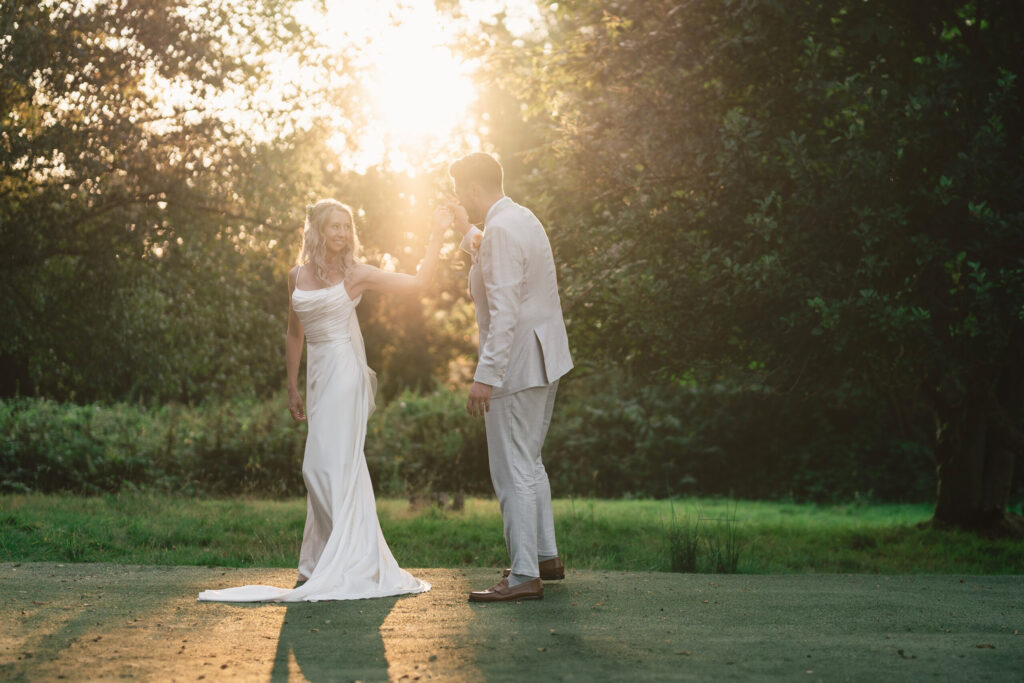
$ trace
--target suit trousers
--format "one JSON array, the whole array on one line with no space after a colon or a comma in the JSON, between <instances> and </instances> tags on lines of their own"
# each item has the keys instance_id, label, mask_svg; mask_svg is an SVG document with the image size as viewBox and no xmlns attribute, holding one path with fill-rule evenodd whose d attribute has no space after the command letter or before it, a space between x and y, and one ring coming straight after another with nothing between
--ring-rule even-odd
<instances>
[{"instance_id":1,"label":"suit trousers","mask_svg":"<svg viewBox=\"0 0 1024 683\"><path fill-rule=\"evenodd\" d=\"M557 552L549 480L542 461L541 452L550 422L558 384L558 380L548 385L526 389L490 400L490 410L484 415L490 472L502 515L506 545L510 556L512 573L533 577L539 577L538 556L556 556Z\"/></svg>"}]
</instances>

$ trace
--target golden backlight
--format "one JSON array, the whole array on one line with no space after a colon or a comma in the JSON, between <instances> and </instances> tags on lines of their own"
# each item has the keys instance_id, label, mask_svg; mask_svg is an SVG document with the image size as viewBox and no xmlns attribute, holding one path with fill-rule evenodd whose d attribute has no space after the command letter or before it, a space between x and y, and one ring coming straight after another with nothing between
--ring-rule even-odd
<instances>
[{"instance_id":1,"label":"golden backlight","mask_svg":"<svg viewBox=\"0 0 1024 683\"><path fill-rule=\"evenodd\" d=\"M354 166L362 168L385 160L393 168L411 170L427 155L444 147L467 124L467 109L477 97L469 74L470 66L457 59L447 45L453 38L431 1L397 2L330 2L321 26L332 37L325 42L342 41L358 46L358 67L360 83L367 109L368 126L361 132L354 151L350 142L342 138L334 140L336 151L348 153Z\"/></svg>"},{"instance_id":2,"label":"golden backlight","mask_svg":"<svg viewBox=\"0 0 1024 683\"><path fill-rule=\"evenodd\" d=\"M305 63L296 52L263 48L258 41L239 40L239 57L262 49L255 61L261 65L258 87L248 80L226 83L222 90L197 93L187 78L166 79L154 65L145 75L145 88L154 95L154 106L159 113L148 127L163 133L183 124L195 124L212 113L263 142L326 119L338 122L328 141L344 168L361 172L378 165L413 174L451 159L453 154L481 147L482 128L471 112L478 96L471 76L478 65L462 61L455 52L460 36L500 17L506 29L515 36L538 31L539 15L534 0L462 0L452 15L437 11L434 0L301 0L289 7L303 37L307 33L313 59ZM297 93L322 91L343 93L344 102L312 96L296 109L292 104ZM195 8L182 10L202 15L203 0L195 0ZM336 56L323 62L331 67L318 66L316 57Z\"/></svg>"}]
</instances>

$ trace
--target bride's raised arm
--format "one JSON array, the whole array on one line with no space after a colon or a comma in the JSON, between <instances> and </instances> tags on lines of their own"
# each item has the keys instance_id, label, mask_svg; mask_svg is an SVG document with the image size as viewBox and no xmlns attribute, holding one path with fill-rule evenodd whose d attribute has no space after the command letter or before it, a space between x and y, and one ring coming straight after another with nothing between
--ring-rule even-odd
<instances>
[{"instance_id":1,"label":"bride's raised arm","mask_svg":"<svg viewBox=\"0 0 1024 683\"><path fill-rule=\"evenodd\" d=\"M364 291L371 290L383 293L411 293L419 290L430 282L437 264L444 233L453 223L453 213L446 207L440 207L434 213L432 231L426 254L416 274L390 273L370 265L362 264L355 268L350 280L347 284L353 298L358 297Z\"/></svg>"}]
</instances>

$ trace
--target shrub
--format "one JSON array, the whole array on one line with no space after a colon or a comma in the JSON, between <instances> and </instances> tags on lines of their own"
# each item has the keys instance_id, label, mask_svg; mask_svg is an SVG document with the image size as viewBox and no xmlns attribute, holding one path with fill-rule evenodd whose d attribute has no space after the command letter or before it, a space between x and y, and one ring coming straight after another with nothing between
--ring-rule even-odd
<instances>
[{"instance_id":1,"label":"shrub","mask_svg":"<svg viewBox=\"0 0 1024 683\"><path fill-rule=\"evenodd\" d=\"M49 400L20 398L0 402L0 486L4 490L66 491L89 494L118 491L124 488L146 488L187 493L232 493L249 492L276 495L294 495L302 492L301 467L304 431L293 426L281 399L272 402L238 401L189 407L174 404L152 409L132 404L92 405L60 404Z\"/></svg>"},{"instance_id":2,"label":"shrub","mask_svg":"<svg viewBox=\"0 0 1024 683\"><path fill-rule=\"evenodd\" d=\"M365 451L369 468L378 492L391 495L408 495L438 492L487 493L491 490L483 420L470 417L466 412L464 394L437 386L430 393L422 394L405 391L384 406L380 406L369 422Z\"/></svg>"},{"instance_id":3,"label":"shrub","mask_svg":"<svg viewBox=\"0 0 1024 683\"><path fill-rule=\"evenodd\" d=\"M841 500L867 495L886 500L931 500L934 493L934 471L925 429L907 436L893 428L885 412L871 405L857 404L844 406L785 398L759 389L725 384L703 387L680 383L636 384L614 374L585 377L563 382L545 449L545 462L555 492L594 496L638 495L660 497L690 494L732 495L749 498L792 497L816 501Z\"/></svg>"},{"instance_id":4,"label":"shrub","mask_svg":"<svg viewBox=\"0 0 1024 683\"><path fill-rule=\"evenodd\" d=\"M723 385L705 388L674 383L640 385L619 376L580 375L562 382L543 455L555 495L668 497L695 494L759 498L788 497L807 500L932 500L935 472L925 438L894 429L883 413L868 407L810 405L753 390ZM301 471L306 428L291 421L283 394L263 402L252 399L154 407L131 404L60 404L49 400L21 398L0 401L0 491L65 491L92 494L135 488L191 494L289 496L304 495ZM438 386L426 394L406 391L379 407L369 423L365 451L375 490L381 495L422 495L432 493L490 493L491 488L483 421L466 415L464 389L454 391ZM1017 473L1015 488L1019 497L1021 474Z\"/></svg>"}]
</instances>

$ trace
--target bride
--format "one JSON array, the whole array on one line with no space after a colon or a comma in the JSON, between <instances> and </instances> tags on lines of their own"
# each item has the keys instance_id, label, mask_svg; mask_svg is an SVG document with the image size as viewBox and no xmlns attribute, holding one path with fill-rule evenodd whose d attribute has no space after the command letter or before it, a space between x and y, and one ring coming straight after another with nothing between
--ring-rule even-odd
<instances>
[{"instance_id":1,"label":"bride","mask_svg":"<svg viewBox=\"0 0 1024 683\"><path fill-rule=\"evenodd\" d=\"M453 221L452 211L442 208L435 211L432 233L426 255L416 276L386 272L355 259L358 247L351 208L333 199L324 199L308 210L299 264L288 275L290 302L286 345L286 360L290 410L294 420L309 422L302 469L307 492L307 511L298 569L299 586L291 589L257 585L202 591L198 600L234 602L270 601L283 602L358 599L429 591L431 586L399 567L381 533L364 453L367 419L374 408L375 376L368 366L355 310L363 292L370 290L386 293L415 292L429 282L437 264L443 234ZM307 411L297 387L303 339L307 342Z\"/></svg>"}]
</instances>

